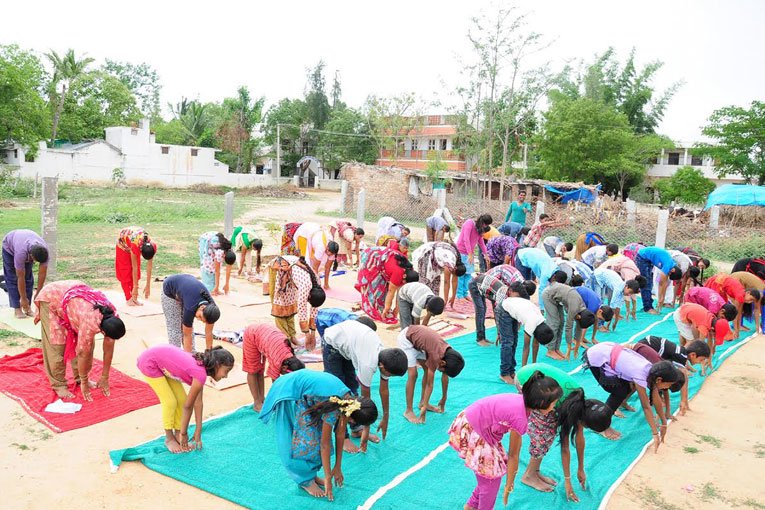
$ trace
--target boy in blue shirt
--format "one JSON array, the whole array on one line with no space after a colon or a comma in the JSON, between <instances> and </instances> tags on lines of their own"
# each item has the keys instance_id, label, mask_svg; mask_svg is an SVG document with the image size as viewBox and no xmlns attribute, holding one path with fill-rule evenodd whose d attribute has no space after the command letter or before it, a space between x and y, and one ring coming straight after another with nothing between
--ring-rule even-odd
<instances>
[{"instance_id":1,"label":"boy in blue shirt","mask_svg":"<svg viewBox=\"0 0 765 510\"><path fill-rule=\"evenodd\" d=\"M641 299L643 306L643 310L648 313L656 315L660 314L664 303L667 288L670 280L674 281L682 278L682 271L675 263L671 255L667 250L655 246L641 248L637 253L635 257L635 263L639 270L641 275L646 279L646 284L641 290ZM653 270L655 266L659 271L659 287L657 295L658 300L657 309L653 309Z\"/></svg>"}]
</instances>

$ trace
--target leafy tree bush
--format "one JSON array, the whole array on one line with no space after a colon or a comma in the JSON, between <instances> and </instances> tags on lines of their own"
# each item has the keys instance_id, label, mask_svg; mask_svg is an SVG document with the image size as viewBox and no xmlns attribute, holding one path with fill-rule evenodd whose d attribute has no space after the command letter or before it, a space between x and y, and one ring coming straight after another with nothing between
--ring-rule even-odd
<instances>
[{"instance_id":1,"label":"leafy tree bush","mask_svg":"<svg viewBox=\"0 0 765 510\"><path fill-rule=\"evenodd\" d=\"M709 193L715 189L714 183L709 179L705 177L701 171L689 166L685 166L678 169L671 178L659 180L656 184L657 189L659 190L661 202L665 204L674 201L685 204L701 204L705 202Z\"/></svg>"}]
</instances>

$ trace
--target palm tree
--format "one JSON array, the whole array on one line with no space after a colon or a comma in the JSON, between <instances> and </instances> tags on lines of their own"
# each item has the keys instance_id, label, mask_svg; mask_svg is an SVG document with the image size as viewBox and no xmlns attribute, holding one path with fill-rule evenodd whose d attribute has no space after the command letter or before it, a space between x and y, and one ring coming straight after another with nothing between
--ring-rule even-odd
<instances>
[{"instance_id":1,"label":"palm tree","mask_svg":"<svg viewBox=\"0 0 765 510\"><path fill-rule=\"evenodd\" d=\"M86 68L95 60L89 57L84 57L78 60L73 50L69 49L65 55L61 56L52 50L45 55L53 66L54 70L53 79L51 85L54 95L58 94L56 107L53 120L51 140L51 146L55 142L58 126L63 109L67 94L71 88L72 84L86 72ZM61 84L61 92L57 94L56 91L59 84Z\"/></svg>"}]
</instances>

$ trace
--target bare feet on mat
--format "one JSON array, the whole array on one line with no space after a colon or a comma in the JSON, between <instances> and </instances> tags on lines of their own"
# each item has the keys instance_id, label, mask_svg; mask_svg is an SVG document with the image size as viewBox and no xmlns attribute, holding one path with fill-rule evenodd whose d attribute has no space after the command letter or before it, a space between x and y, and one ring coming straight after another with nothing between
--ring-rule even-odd
<instances>
[{"instance_id":1,"label":"bare feet on mat","mask_svg":"<svg viewBox=\"0 0 765 510\"><path fill-rule=\"evenodd\" d=\"M318 498L325 496L325 492L315 481L311 481L311 482L305 485L301 485L300 487L311 495Z\"/></svg>"},{"instance_id":2,"label":"bare feet on mat","mask_svg":"<svg viewBox=\"0 0 765 510\"><path fill-rule=\"evenodd\" d=\"M439 413L439 414L444 412L444 408L440 406L434 406L433 404L429 404L424 408L426 409L432 413Z\"/></svg>"},{"instance_id":3,"label":"bare feet on mat","mask_svg":"<svg viewBox=\"0 0 765 510\"><path fill-rule=\"evenodd\" d=\"M610 440L617 440L621 438L621 433L617 431L611 427L610 427L604 431L600 434L604 437Z\"/></svg>"},{"instance_id":4,"label":"bare feet on mat","mask_svg":"<svg viewBox=\"0 0 765 510\"><path fill-rule=\"evenodd\" d=\"M317 476L316 476L314 480L316 484L323 487L325 483L324 479Z\"/></svg>"},{"instance_id":5,"label":"bare feet on mat","mask_svg":"<svg viewBox=\"0 0 765 510\"><path fill-rule=\"evenodd\" d=\"M548 357L554 360L558 360L560 361L565 359L565 356L560 353L556 351L548 351L546 355Z\"/></svg>"},{"instance_id":6,"label":"bare feet on mat","mask_svg":"<svg viewBox=\"0 0 765 510\"><path fill-rule=\"evenodd\" d=\"M478 510L477 508L470 506L466 504L463 506L463 510Z\"/></svg>"},{"instance_id":7,"label":"bare feet on mat","mask_svg":"<svg viewBox=\"0 0 765 510\"><path fill-rule=\"evenodd\" d=\"M477 344L482 347L484 347L491 346L492 344L486 340L485 339L477 341Z\"/></svg>"},{"instance_id":8,"label":"bare feet on mat","mask_svg":"<svg viewBox=\"0 0 765 510\"><path fill-rule=\"evenodd\" d=\"M629 412L634 412L635 410L635 408L627 403L626 402L621 405L621 408Z\"/></svg>"},{"instance_id":9,"label":"bare feet on mat","mask_svg":"<svg viewBox=\"0 0 765 510\"><path fill-rule=\"evenodd\" d=\"M557 485L557 481L547 476L542 474L541 472L537 472L537 476L544 482L552 486L556 486Z\"/></svg>"},{"instance_id":10,"label":"bare feet on mat","mask_svg":"<svg viewBox=\"0 0 765 510\"><path fill-rule=\"evenodd\" d=\"M368 441L376 444L380 442L380 437L375 434L370 433L368 437Z\"/></svg>"},{"instance_id":11,"label":"bare feet on mat","mask_svg":"<svg viewBox=\"0 0 765 510\"><path fill-rule=\"evenodd\" d=\"M648 310L646 313L653 315L658 315L661 313L655 309L650 309L652 310Z\"/></svg>"},{"instance_id":12,"label":"bare feet on mat","mask_svg":"<svg viewBox=\"0 0 765 510\"><path fill-rule=\"evenodd\" d=\"M67 388L55 389L54 387L54 390L58 397L62 399L69 399L74 398L74 394Z\"/></svg>"},{"instance_id":13,"label":"bare feet on mat","mask_svg":"<svg viewBox=\"0 0 765 510\"><path fill-rule=\"evenodd\" d=\"M421 421L418 415L417 415L412 411L405 411L405 413L403 413L404 417L411 423L416 424L422 424L422 419Z\"/></svg>"},{"instance_id":14,"label":"bare feet on mat","mask_svg":"<svg viewBox=\"0 0 765 510\"><path fill-rule=\"evenodd\" d=\"M524 473L521 480L522 483L539 491L544 492L552 492L553 487L534 474Z\"/></svg>"},{"instance_id":15,"label":"bare feet on mat","mask_svg":"<svg viewBox=\"0 0 765 510\"><path fill-rule=\"evenodd\" d=\"M181 453L183 450L179 442L174 438L166 438L165 443L165 445L170 452L173 453Z\"/></svg>"},{"instance_id":16,"label":"bare feet on mat","mask_svg":"<svg viewBox=\"0 0 765 510\"><path fill-rule=\"evenodd\" d=\"M253 410L257 412L260 412L262 408L263 402L261 401L257 402L254 402L253 406Z\"/></svg>"},{"instance_id":17,"label":"bare feet on mat","mask_svg":"<svg viewBox=\"0 0 765 510\"><path fill-rule=\"evenodd\" d=\"M343 450L348 453L354 454L359 452L360 451L359 447L348 438L346 438L343 445Z\"/></svg>"},{"instance_id":18,"label":"bare feet on mat","mask_svg":"<svg viewBox=\"0 0 765 510\"><path fill-rule=\"evenodd\" d=\"M510 385L514 385L515 384L515 380L513 376L509 375L501 375L500 378L502 381Z\"/></svg>"},{"instance_id":19,"label":"bare feet on mat","mask_svg":"<svg viewBox=\"0 0 765 510\"><path fill-rule=\"evenodd\" d=\"M623 418L625 417L624 413L620 410L618 410L614 412L614 416L615 416L618 418Z\"/></svg>"},{"instance_id":20,"label":"bare feet on mat","mask_svg":"<svg viewBox=\"0 0 765 510\"><path fill-rule=\"evenodd\" d=\"M24 319L28 316L20 309L15 309L15 318L20 319Z\"/></svg>"}]
</instances>

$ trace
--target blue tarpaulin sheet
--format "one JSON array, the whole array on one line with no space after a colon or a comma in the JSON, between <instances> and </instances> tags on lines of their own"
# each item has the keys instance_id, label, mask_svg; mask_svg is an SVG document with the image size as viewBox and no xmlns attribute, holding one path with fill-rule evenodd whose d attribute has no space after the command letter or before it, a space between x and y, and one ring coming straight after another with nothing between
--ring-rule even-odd
<instances>
[{"instance_id":1,"label":"blue tarpaulin sheet","mask_svg":"<svg viewBox=\"0 0 765 510\"><path fill-rule=\"evenodd\" d=\"M582 187L575 190L567 191L560 190L550 185L545 185L545 189L553 193L562 195L561 202L565 204L572 200L581 202L585 204L589 204L595 200L596 196L590 189ZM599 184L596 189L600 190L601 186Z\"/></svg>"},{"instance_id":2,"label":"blue tarpaulin sheet","mask_svg":"<svg viewBox=\"0 0 765 510\"><path fill-rule=\"evenodd\" d=\"M765 186L728 184L720 187L709 194L705 208L706 209L716 205L758 206L765 206Z\"/></svg>"}]
</instances>

